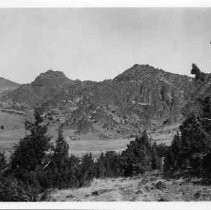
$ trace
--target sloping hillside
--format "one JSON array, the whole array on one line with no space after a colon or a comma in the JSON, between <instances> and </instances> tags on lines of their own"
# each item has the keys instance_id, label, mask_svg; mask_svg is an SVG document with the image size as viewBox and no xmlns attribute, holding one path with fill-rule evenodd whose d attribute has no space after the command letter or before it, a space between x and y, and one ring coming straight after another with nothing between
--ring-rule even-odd
<instances>
[{"instance_id":1,"label":"sloping hillside","mask_svg":"<svg viewBox=\"0 0 211 210\"><path fill-rule=\"evenodd\" d=\"M4 95L10 92L11 91L12 91L19 87L19 84L16 83L9 80L5 79L1 77L0 78L0 96Z\"/></svg>"},{"instance_id":2,"label":"sloping hillside","mask_svg":"<svg viewBox=\"0 0 211 210\"><path fill-rule=\"evenodd\" d=\"M45 73L40 74L31 84L22 85L12 92L2 97L3 101L28 105L33 106L42 106L46 113L52 120L50 121L51 125L56 127L61 123L65 129L70 129L74 131L75 135L91 133L101 138L114 138L129 137L147 128L156 128L165 124L173 123L183 119L182 109L189 100L190 92L192 89L192 80L190 77L168 73L164 71L148 65L137 65L137 64L116 77L112 80L107 80L100 82L73 80L68 79L62 72L49 70Z\"/></svg>"},{"instance_id":3,"label":"sloping hillside","mask_svg":"<svg viewBox=\"0 0 211 210\"><path fill-rule=\"evenodd\" d=\"M96 179L92 182L91 186L77 189L55 190L51 191L49 195L46 199L48 201L210 201L211 197L211 192L208 186L204 186L198 183L197 184L197 180L180 179L165 179L160 176L151 174L147 174L129 178L118 178Z\"/></svg>"}]
</instances>

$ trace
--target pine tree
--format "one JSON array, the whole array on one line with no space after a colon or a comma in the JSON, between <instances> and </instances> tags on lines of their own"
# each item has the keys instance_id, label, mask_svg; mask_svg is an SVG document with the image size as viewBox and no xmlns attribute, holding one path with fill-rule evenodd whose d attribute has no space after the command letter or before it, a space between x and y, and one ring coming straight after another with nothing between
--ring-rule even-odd
<instances>
[{"instance_id":1,"label":"pine tree","mask_svg":"<svg viewBox=\"0 0 211 210\"><path fill-rule=\"evenodd\" d=\"M207 133L202 120L201 117L198 117L193 114L191 114L183 123L180 127L181 135L177 134L174 138L170 147L165 157L165 165L164 163L165 172L167 173L182 172L180 173L186 172L189 174L201 176L202 172L202 166L203 158L210 150L210 135Z\"/></svg>"},{"instance_id":2,"label":"pine tree","mask_svg":"<svg viewBox=\"0 0 211 210\"><path fill-rule=\"evenodd\" d=\"M151 162L151 166L153 170L156 169L160 169L161 167L161 157L163 156L160 156L158 151L158 147L156 143L154 143L151 148L151 159L152 157Z\"/></svg>"},{"instance_id":3,"label":"pine tree","mask_svg":"<svg viewBox=\"0 0 211 210\"><path fill-rule=\"evenodd\" d=\"M7 165L6 158L4 153L0 152L0 179L3 174L3 172Z\"/></svg>"},{"instance_id":4,"label":"pine tree","mask_svg":"<svg viewBox=\"0 0 211 210\"><path fill-rule=\"evenodd\" d=\"M208 134L211 135L211 99L210 97L206 97L202 100L201 101L201 108L202 106L201 111L200 120L202 124L203 127Z\"/></svg>"},{"instance_id":5,"label":"pine tree","mask_svg":"<svg viewBox=\"0 0 211 210\"><path fill-rule=\"evenodd\" d=\"M182 162L181 155L182 151L181 138L178 132L174 137L174 138L171 145L165 154L164 165L164 170L166 174L171 174L177 170L181 167L181 160Z\"/></svg>"},{"instance_id":6,"label":"pine tree","mask_svg":"<svg viewBox=\"0 0 211 210\"><path fill-rule=\"evenodd\" d=\"M77 177L80 183L79 187L85 186L89 184L90 182L94 177L95 173L94 166L94 162L92 156L92 155L90 152L89 154L85 154L82 158L81 163L79 167L78 174L77 172Z\"/></svg>"},{"instance_id":7,"label":"pine tree","mask_svg":"<svg viewBox=\"0 0 211 210\"><path fill-rule=\"evenodd\" d=\"M138 137L134 140L136 141L131 141L126 150L122 152L122 166L124 169L125 176L131 176L136 174L143 173L148 170L151 170L152 162L151 145L148 138L146 131L144 131L141 137Z\"/></svg>"},{"instance_id":8,"label":"pine tree","mask_svg":"<svg viewBox=\"0 0 211 210\"><path fill-rule=\"evenodd\" d=\"M104 156L104 153L101 153L101 154L96 164L95 163L96 177L102 177L100 178L107 177L114 177L123 175L121 165L121 155L116 153L115 151L107 151Z\"/></svg>"},{"instance_id":9,"label":"pine tree","mask_svg":"<svg viewBox=\"0 0 211 210\"><path fill-rule=\"evenodd\" d=\"M26 121L25 125L25 129L31 133L27 135L22 139L21 139L19 143L15 146L14 151L11 158L11 167L12 171L19 173L19 172L24 173L31 172L29 171L34 171L37 165L41 164L42 160L45 155L46 151L50 148L50 138L47 134L47 127L44 123L43 117L42 117L40 109L35 109L34 116L35 121L33 122Z\"/></svg>"},{"instance_id":10,"label":"pine tree","mask_svg":"<svg viewBox=\"0 0 211 210\"><path fill-rule=\"evenodd\" d=\"M58 137L56 141L56 144L54 149L54 153L53 160L57 163L61 162L68 157L69 146L67 142L64 139L62 128L60 127L58 131Z\"/></svg>"},{"instance_id":11,"label":"pine tree","mask_svg":"<svg viewBox=\"0 0 211 210\"><path fill-rule=\"evenodd\" d=\"M95 168L95 176L98 178L103 178L106 176L105 172L106 174L106 169L104 164L104 160L105 158L104 153L101 153L100 156L97 161Z\"/></svg>"},{"instance_id":12,"label":"pine tree","mask_svg":"<svg viewBox=\"0 0 211 210\"><path fill-rule=\"evenodd\" d=\"M192 64L191 74L194 74L195 76L195 78L197 81L204 82L206 78L206 74L200 71L200 70L196 64Z\"/></svg>"}]
</instances>

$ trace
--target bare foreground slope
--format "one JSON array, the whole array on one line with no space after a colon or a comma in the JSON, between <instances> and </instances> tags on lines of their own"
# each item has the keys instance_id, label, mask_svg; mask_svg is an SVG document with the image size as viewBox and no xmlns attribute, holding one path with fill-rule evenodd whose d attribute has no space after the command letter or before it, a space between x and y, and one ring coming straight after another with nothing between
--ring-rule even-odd
<instances>
[{"instance_id":1,"label":"bare foreground slope","mask_svg":"<svg viewBox=\"0 0 211 210\"><path fill-rule=\"evenodd\" d=\"M202 185L196 182L198 180L179 179L165 179L158 175L154 175L148 173L148 174L127 178L117 178L97 179L93 180L91 186L77 189L58 190L54 189L47 196L46 200L51 201L211 201L211 191L210 186Z\"/></svg>"}]
</instances>

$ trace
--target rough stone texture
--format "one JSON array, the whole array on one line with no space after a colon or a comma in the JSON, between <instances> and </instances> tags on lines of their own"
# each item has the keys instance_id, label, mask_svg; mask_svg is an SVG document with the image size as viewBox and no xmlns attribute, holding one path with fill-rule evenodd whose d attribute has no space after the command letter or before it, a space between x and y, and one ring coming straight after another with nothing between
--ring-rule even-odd
<instances>
[{"instance_id":1,"label":"rough stone texture","mask_svg":"<svg viewBox=\"0 0 211 210\"><path fill-rule=\"evenodd\" d=\"M130 136L139 132L146 128L151 128L175 122L183 119L183 115L182 111L186 103L190 100L193 83L190 77L165 72L148 65L140 65L136 64L113 79L100 82L73 80L68 79L62 72L49 70L45 73L40 74L31 84L22 85L12 92L3 97L2 100L34 106L42 106L47 112L51 110L55 111L54 117L61 121L64 127L72 128L79 133L96 132L105 136L110 137Z\"/></svg>"}]
</instances>

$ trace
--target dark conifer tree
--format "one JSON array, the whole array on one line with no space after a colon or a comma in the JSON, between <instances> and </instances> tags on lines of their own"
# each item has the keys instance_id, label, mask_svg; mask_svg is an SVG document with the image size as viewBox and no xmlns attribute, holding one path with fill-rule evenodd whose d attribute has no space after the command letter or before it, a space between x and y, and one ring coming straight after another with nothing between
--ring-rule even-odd
<instances>
[{"instance_id":1,"label":"dark conifer tree","mask_svg":"<svg viewBox=\"0 0 211 210\"><path fill-rule=\"evenodd\" d=\"M15 147L14 153L12 154L11 161L11 167L12 171L21 172L27 172L34 171L37 165L41 164L42 160L46 153L46 152L50 147L50 138L47 134L47 127L44 123L44 122L43 118L41 114L41 110L37 108L38 109L35 109L34 117L35 121L33 122L26 121L25 125L25 129L30 133L27 135L22 139L20 141Z\"/></svg>"},{"instance_id":2,"label":"dark conifer tree","mask_svg":"<svg viewBox=\"0 0 211 210\"><path fill-rule=\"evenodd\" d=\"M60 127L58 131L58 139L57 137L56 144L54 150L53 160L57 163L64 161L68 156L69 149L69 145L68 144L64 139L62 128Z\"/></svg>"},{"instance_id":3,"label":"dark conifer tree","mask_svg":"<svg viewBox=\"0 0 211 210\"><path fill-rule=\"evenodd\" d=\"M88 185L93 178L94 178L95 174L94 162L92 156L92 155L90 152L89 154L85 154L82 158L81 163L78 170L77 177L80 183L79 187L81 187L85 185Z\"/></svg>"},{"instance_id":4,"label":"dark conifer tree","mask_svg":"<svg viewBox=\"0 0 211 210\"><path fill-rule=\"evenodd\" d=\"M181 167L180 163L182 159L181 160L181 155L180 155L182 151L181 152L182 147L181 143L181 139L178 133L174 136L174 138L171 145L165 154L164 165L164 170L166 174L170 174L174 172L180 167Z\"/></svg>"},{"instance_id":5,"label":"dark conifer tree","mask_svg":"<svg viewBox=\"0 0 211 210\"><path fill-rule=\"evenodd\" d=\"M143 173L148 170L151 170L152 162L151 149L151 145L148 138L146 131L144 131L141 137L138 137L134 140L136 141L131 141L126 150L122 152L122 166L124 169L125 176L131 176L136 174Z\"/></svg>"},{"instance_id":6,"label":"dark conifer tree","mask_svg":"<svg viewBox=\"0 0 211 210\"><path fill-rule=\"evenodd\" d=\"M154 171L156 169L160 169L161 167L161 157L163 156L160 156L158 151L158 147L156 143L154 143L151 148L151 159L152 157L151 162L151 167Z\"/></svg>"},{"instance_id":7,"label":"dark conifer tree","mask_svg":"<svg viewBox=\"0 0 211 210\"><path fill-rule=\"evenodd\" d=\"M4 153L0 152L0 179L2 177L4 170L7 166L6 158Z\"/></svg>"},{"instance_id":8,"label":"dark conifer tree","mask_svg":"<svg viewBox=\"0 0 211 210\"><path fill-rule=\"evenodd\" d=\"M183 123L180 127L181 135L177 134L174 139L165 157L165 161L164 168L167 173L178 172L186 172L193 175L201 176L202 172L202 166L203 158L210 150L210 145L211 141L210 136L208 132L206 132L206 127L203 125L208 125L203 123L203 117L198 117L193 114L191 114Z\"/></svg>"}]
</instances>

